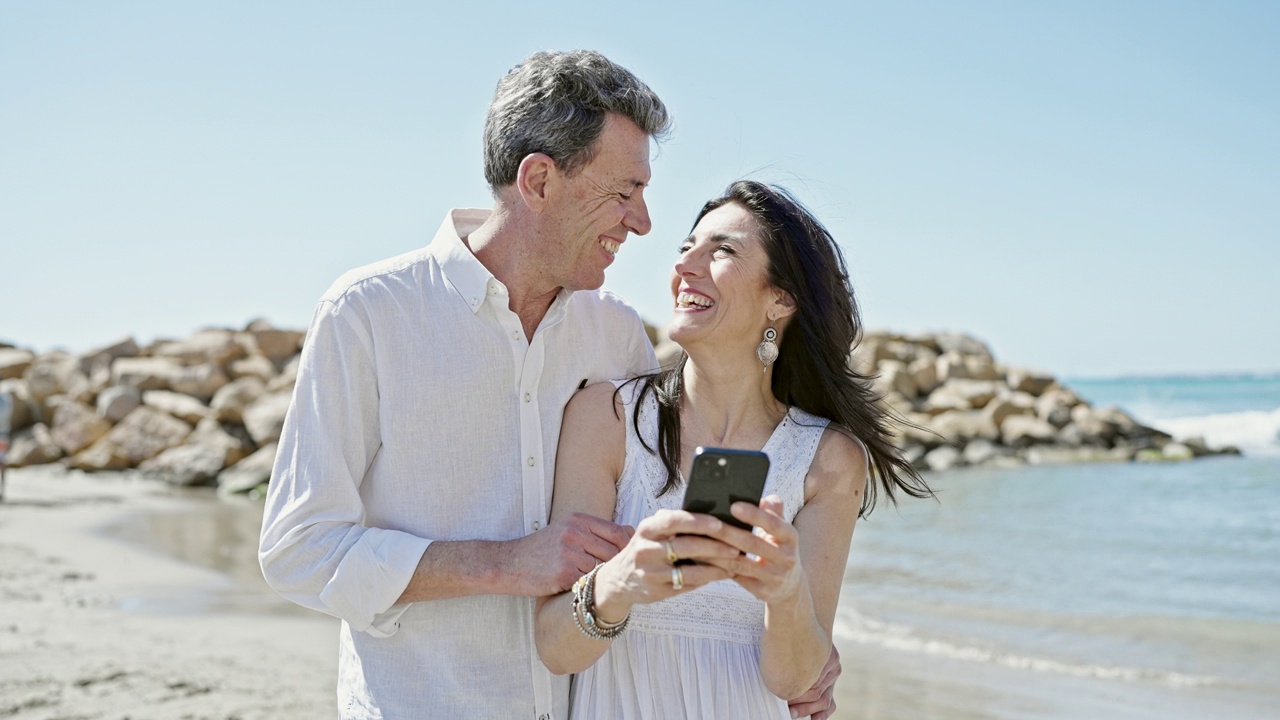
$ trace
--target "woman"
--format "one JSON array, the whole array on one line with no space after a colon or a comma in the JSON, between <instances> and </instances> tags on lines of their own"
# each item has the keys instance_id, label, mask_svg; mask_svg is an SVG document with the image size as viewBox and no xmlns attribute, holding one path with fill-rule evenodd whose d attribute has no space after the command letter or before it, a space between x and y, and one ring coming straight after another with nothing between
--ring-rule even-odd
<instances>
[{"instance_id":1,"label":"woman","mask_svg":"<svg viewBox=\"0 0 1280 720\"><path fill-rule=\"evenodd\" d=\"M884 412L863 378L847 367L847 356L860 331L856 307L840 251L827 231L784 190L744 180L704 206L674 268L671 286L676 311L668 334L686 353L676 368L625 383L592 385L575 396L566 409L558 455L552 521L578 511L637 527L633 538L616 556L586 575L570 592L539 601L536 629L538 652L553 673L576 672L571 703L572 718L789 718L786 701L813 686L829 654L833 621L855 520L874 505L876 486L865 482L869 469L892 499L896 488L918 498L931 492L893 445ZM735 503L733 515L758 530L753 534L704 515L679 510L694 450L698 445L766 451L772 462L761 506Z\"/></svg>"}]
</instances>

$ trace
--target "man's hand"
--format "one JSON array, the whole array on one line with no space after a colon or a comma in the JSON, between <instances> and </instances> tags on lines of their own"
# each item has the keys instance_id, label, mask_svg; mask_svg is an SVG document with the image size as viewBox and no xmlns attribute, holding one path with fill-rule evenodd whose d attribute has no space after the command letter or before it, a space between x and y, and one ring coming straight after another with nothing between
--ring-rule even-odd
<instances>
[{"instance_id":1,"label":"man's hand","mask_svg":"<svg viewBox=\"0 0 1280 720\"><path fill-rule=\"evenodd\" d=\"M510 580L509 594L538 597L555 594L569 589L575 581L597 564L613 557L630 539L633 530L590 515L575 513L532 534L508 544L508 562L503 570Z\"/></svg>"},{"instance_id":2,"label":"man's hand","mask_svg":"<svg viewBox=\"0 0 1280 720\"><path fill-rule=\"evenodd\" d=\"M833 643L831 653L818 681L809 691L789 701L791 716L795 718L811 716L813 720L826 720L832 716L836 708L833 691L837 680L842 671L837 650Z\"/></svg>"}]
</instances>

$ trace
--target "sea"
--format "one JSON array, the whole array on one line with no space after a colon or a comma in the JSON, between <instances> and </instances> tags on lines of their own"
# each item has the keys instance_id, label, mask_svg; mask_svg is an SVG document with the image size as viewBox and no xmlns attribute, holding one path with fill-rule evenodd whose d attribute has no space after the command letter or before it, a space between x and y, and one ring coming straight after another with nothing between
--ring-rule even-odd
<instances>
[{"instance_id":1,"label":"sea","mask_svg":"<svg viewBox=\"0 0 1280 720\"><path fill-rule=\"evenodd\" d=\"M1017 718L1280 718L1280 375L1093 379L1065 382L1094 406L1118 405L1140 421L1182 438L1199 436L1213 446L1237 446L1243 454L1178 463L1118 463L965 469L927 476L938 498L881 505L856 527L834 634L844 657L838 718L869 720L924 718L1008 719Z\"/></svg>"}]
</instances>

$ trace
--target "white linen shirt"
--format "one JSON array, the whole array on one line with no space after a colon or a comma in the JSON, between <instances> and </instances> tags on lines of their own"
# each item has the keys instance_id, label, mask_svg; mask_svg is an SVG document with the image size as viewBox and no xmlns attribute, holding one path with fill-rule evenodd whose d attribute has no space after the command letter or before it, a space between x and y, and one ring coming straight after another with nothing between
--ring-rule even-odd
<instances>
[{"instance_id":1,"label":"white linen shirt","mask_svg":"<svg viewBox=\"0 0 1280 720\"><path fill-rule=\"evenodd\" d=\"M453 210L428 247L344 274L320 300L308 333L267 496L259 557L265 577L286 599L341 618L338 699L341 718L518 718L566 720L569 678L552 676L535 654L532 598L494 594L396 605L425 550L433 540L513 540L537 531L548 521L556 450L564 406L581 385L652 371L658 365L637 313L606 291L560 292L529 342L509 304L506 288L476 259L462 240L487 218L486 210Z\"/></svg>"}]
</instances>

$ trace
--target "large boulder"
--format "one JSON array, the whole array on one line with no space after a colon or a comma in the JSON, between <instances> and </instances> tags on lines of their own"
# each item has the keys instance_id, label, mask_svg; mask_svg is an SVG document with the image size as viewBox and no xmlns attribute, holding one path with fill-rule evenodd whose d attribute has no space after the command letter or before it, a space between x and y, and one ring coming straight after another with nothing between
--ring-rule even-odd
<instances>
[{"instance_id":1,"label":"large boulder","mask_svg":"<svg viewBox=\"0 0 1280 720\"><path fill-rule=\"evenodd\" d=\"M256 444L260 447L279 439L292 397L289 393L265 394L244 409L243 416L243 424Z\"/></svg>"},{"instance_id":2,"label":"large boulder","mask_svg":"<svg viewBox=\"0 0 1280 720\"><path fill-rule=\"evenodd\" d=\"M142 403L142 394L137 388L127 385L111 386L103 391L97 396L97 410L100 415L113 423L119 422Z\"/></svg>"},{"instance_id":3,"label":"large boulder","mask_svg":"<svg viewBox=\"0 0 1280 720\"><path fill-rule=\"evenodd\" d=\"M55 462L63 456L63 451L54 440L48 427L42 423L38 423L15 434L6 457L6 463L14 468Z\"/></svg>"},{"instance_id":4,"label":"large boulder","mask_svg":"<svg viewBox=\"0 0 1280 720\"><path fill-rule=\"evenodd\" d=\"M1044 391L1036 400L1036 416L1058 428L1065 427L1071 420L1071 410L1081 402L1078 396L1067 388L1057 387Z\"/></svg>"},{"instance_id":5,"label":"large boulder","mask_svg":"<svg viewBox=\"0 0 1280 720\"><path fill-rule=\"evenodd\" d=\"M1025 394L1003 394L990 401L982 410L988 415L997 426L1002 425L1005 419L1013 415L1026 415L1035 416L1034 402L1029 399L1025 401L1017 396Z\"/></svg>"},{"instance_id":6,"label":"large boulder","mask_svg":"<svg viewBox=\"0 0 1280 720\"><path fill-rule=\"evenodd\" d=\"M141 391L170 389L174 380L182 373L182 366L172 359L148 357L131 358L125 357L112 361L111 374L112 383L116 385L128 385Z\"/></svg>"},{"instance_id":7,"label":"large boulder","mask_svg":"<svg viewBox=\"0 0 1280 720\"><path fill-rule=\"evenodd\" d=\"M213 363L203 363L197 365L182 367L170 381L170 386L173 391L192 396L204 402L208 402L217 390L226 385L231 380L223 370L221 366Z\"/></svg>"},{"instance_id":8,"label":"large boulder","mask_svg":"<svg viewBox=\"0 0 1280 720\"><path fill-rule=\"evenodd\" d=\"M1014 415L1006 418L1000 427L1002 443L1014 447L1025 447L1036 444L1051 443L1056 438L1057 428L1051 424L1037 417Z\"/></svg>"},{"instance_id":9,"label":"large boulder","mask_svg":"<svg viewBox=\"0 0 1280 720\"><path fill-rule=\"evenodd\" d=\"M878 394L883 396L895 392L906 398L914 398L917 394L917 387L904 362L897 360L884 360L878 364L878 375L873 384Z\"/></svg>"},{"instance_id":10,"label":"large boulder","mask_svg":"<svg viewBox=\"0 0 1280 720\"><path fill-rule=\"evenodd\" d=\"M944 471L961 464L963 459L961 453L956 448L946 445L942 445L926 453L923 459L924 463L928 469L935 471Z\"/></svg>"},{"instance_id":11,"label":"large boulder","mask_svg":"<svg viewBox=\"0 0 1280 720\"><path fill-rule=\"evenodd\" d=\"M232 381L218 390L214 395L210 405L219 420L225 422L242 423L244 410L264 394L264 382L258 377L246 377Z\"/></svg>"},{"instance_id":12,"label":"large boulder","mask_svg":"<svg viewBox=\"0 0 1280 720\"><path fill-rule=\"evenodd\" d=\"M271 393L282 392L291 392L296 382L300 361L300 355L296 355L286 362L277 376L269 380L266 385L266 391Z\"/></svg>"},{"instance_id":13,"label":"large boulder","mask_svg":"<svg viewBox=\"0 0 1280 720\"><path fill-rule=\"evenodd\" d=\"M144 405L166 413L175 417L190 425L194 425L204 418L213 416L213 411L194 397L170 391L156 390L142 393L142 401Z\"/></svg>"},{"instance_id":14,"label":"large boulder","mask_svg":"<svg viewBox=\"0 0 1280 720\"><path fill-rule=\"evenodd\" d=\"M14 348L0 348L0 380L21 378L32 365L36 356L30 351Z\"/></svg>"},{"instance_id":15,"label":"large boulder","mask_svg":"<svg viewBox=\"0 0 1280 720\"><path fill-rule=\"evenodd\" d=\"M169 448L181 445L191 431L191 427L186 423L168 414L143 405L132 412L97 442L71 459L72 466L85 470L104 470L134 467Z\"/></svg>"},{"instance_id":16,"label":"large boulder","mask_svg":"<svg viewBox=\"0 0 1280 720\"><path fill-rule=\"evenodd\" d=\"M77 361L70 355L64 352L54 352L44 355L38 356L28 370L25 376L33 401L42 407L43 411L52 411L47 402L51 398L58 395L66 396L80 402L91 402L92 393L88 376L80 370Z\"/></svg>"},{"instance_id":17,"label":"large boulder","mask_svg":"<svg viewBox=\"0 0 1280 720\"><path fill-rule=\"evenodd\" d=\"M928 394L938 387L939 382L935 356L931 355L916 360L909 364L907 368L912 380L916 387L919 394Z\"/></svg>"},{"instance_id":18,"label":"large boulder","mask_svg":"<svg viewBox=\"0 0 1280 720\"><path fill-rule=\"evenodd\" d=\"M961 456L967 465L979 465L987 463L1002 455L1002 449L987 439L975 439L965 445Z\"/></svg>"},{"instance_id":19,"label":"large boulder","mask_svg":"<svg viewBox=\"0 0 1280 720\"><path fill-rule=\"evenodd\" d=\"M943 354L950 352L958 353L962 355L979 357L994 362L993 356L987 345L980 340L972 336L960 333L947 332L933 334L932 339Z\"/></svg>"},{"instance_id":20,"label":"large boulder","mask_svg":"<svg viewBox=\"0 0 1280 720\"><path fill-rule=\"evenodd\" d=\"M1001 430L986 413L972 410L953 410L931 417L930 428L951 443L961 445L973 439L998 440L1001 436Z\"/></svg>"},{"instance_id":21,"label":"large boulder","mask_svg":"<svg viewBox=\"0 0 1280 720\"><path fill-rule=\"evenodd\" d=\"M235 332L222 329L209 329L199 331L185 339L158 343L152 352L154 356L173 360L183 365L197 365L205 363L211 363L223 366L248 355L244 343L240 342Z\"/></svg>"},{"instance_id":22,"label":"large boulder","mask_svg":"<svg viewBox=\"0 0 1280 720\"><path fill-rule=\"evenodd\" d=\"M269 482L277 450L277 443L271 443L220 473L217 479L219 494L229 494L246 492Z\"/></svg>"},{"instance_id":23,"label":"large boulder","mask_svg":"<svg viewBox=\"0 0 1280 720\"><path fill-rule=\"evenodd\" d=\"M1002 375L989 357L965 355L952 351L940 355L935 362L937 378L939 383L944 383L951 379L1002 380Z\"/></svg>"},{"instance_id":24,"label":"large boulder","mask_svg":"<svg viewBox=\"0 0 1280 720\"><path fill-rule=\"evenodd\" d=\"M116 359L126 357L137 357L140 353L140 349L136 342L133 338L125 338L109 345L92 350L79 356L78 364L82 372L91 375L96 369L105 367L109 369L111 365Z\"/></svg>"},{"instance_id":25,"label":"large boulder","mask_svg":"<svg viewBox=\"0 0 1280 720\"><path fill-rule=\"evenodd\" d=\"M72 455L91 445L110 431L112 426L110 422L97 414L93 408L71 399L60 396L51 404L54 409L51 431L51 435L55 443L68 455Z\"/></svg>"},{"instance_id":26,"label":"large boulder","mask_svg":"<svg viewBox=\"0 0 1280 720\"><path fill-rule=\"evenodd\" d=\"M940 412L956 409L962 410L982 408L998 396L1001 389L997 382L957 378L948 380L931 393L925 403L924 408L927 412Z\"/></svg>"},{"instance_id":27,"label":"large boulder","mask_svg":"<svg viewBox=\"0 0 1280 720\"><path fill-rule=\"evenodd\" d=\"M254 452L256 447L245 429L237 424L223 424L210 416L199 421L195 429L187 439L186 444L220 448L223 453L223 467L233 465Z\"/></svg>"},{"instance_id":28,"label":"large boulder","mask_svg":"<svg viewBox=\"0 0 1280 720\"><path fill-rule=\"evenodd\" d=\"M235 361L229 364L228 370L232 378L237 379L245 377L257 377L265 383L275 377L278 372L276 365L263 355L252 355Z\"/></svg>"},{"instance_id":29,"label":"large boulder","mask_svg":"<svg viewBox=\"0 0 1280 720\"><path fill-rule=\"evenodd\" d=\"M304 336L302 332L269 328L248 330L258 354L265 357L279 366L300 351Z\"/></svg>"},{"instance_id":30,"label":"large boulder","mask_svg":"<svg viewBox=\"0 0 1280 720\"><path fill-rule=\"evenodd\" d=\"M1056 383L1052 375L1024 368L1007 368L1005 378L1008 386L1015 391L1024 392L1037 397L1050 387Z\"/></svg>"},{"instance_id":31,"label":"large boulder","mask_svg":"<svg viewBox=\"0 0 1280 720\"><path fill-rule=\"evenodd\" d=\"M184 445L165 450L155 457L140 464L139 469L144 475L179 486L194 486L214 484L218 475L224 468L225 452L220 448L204 445Z\"/></svg>"}]
</instances>

